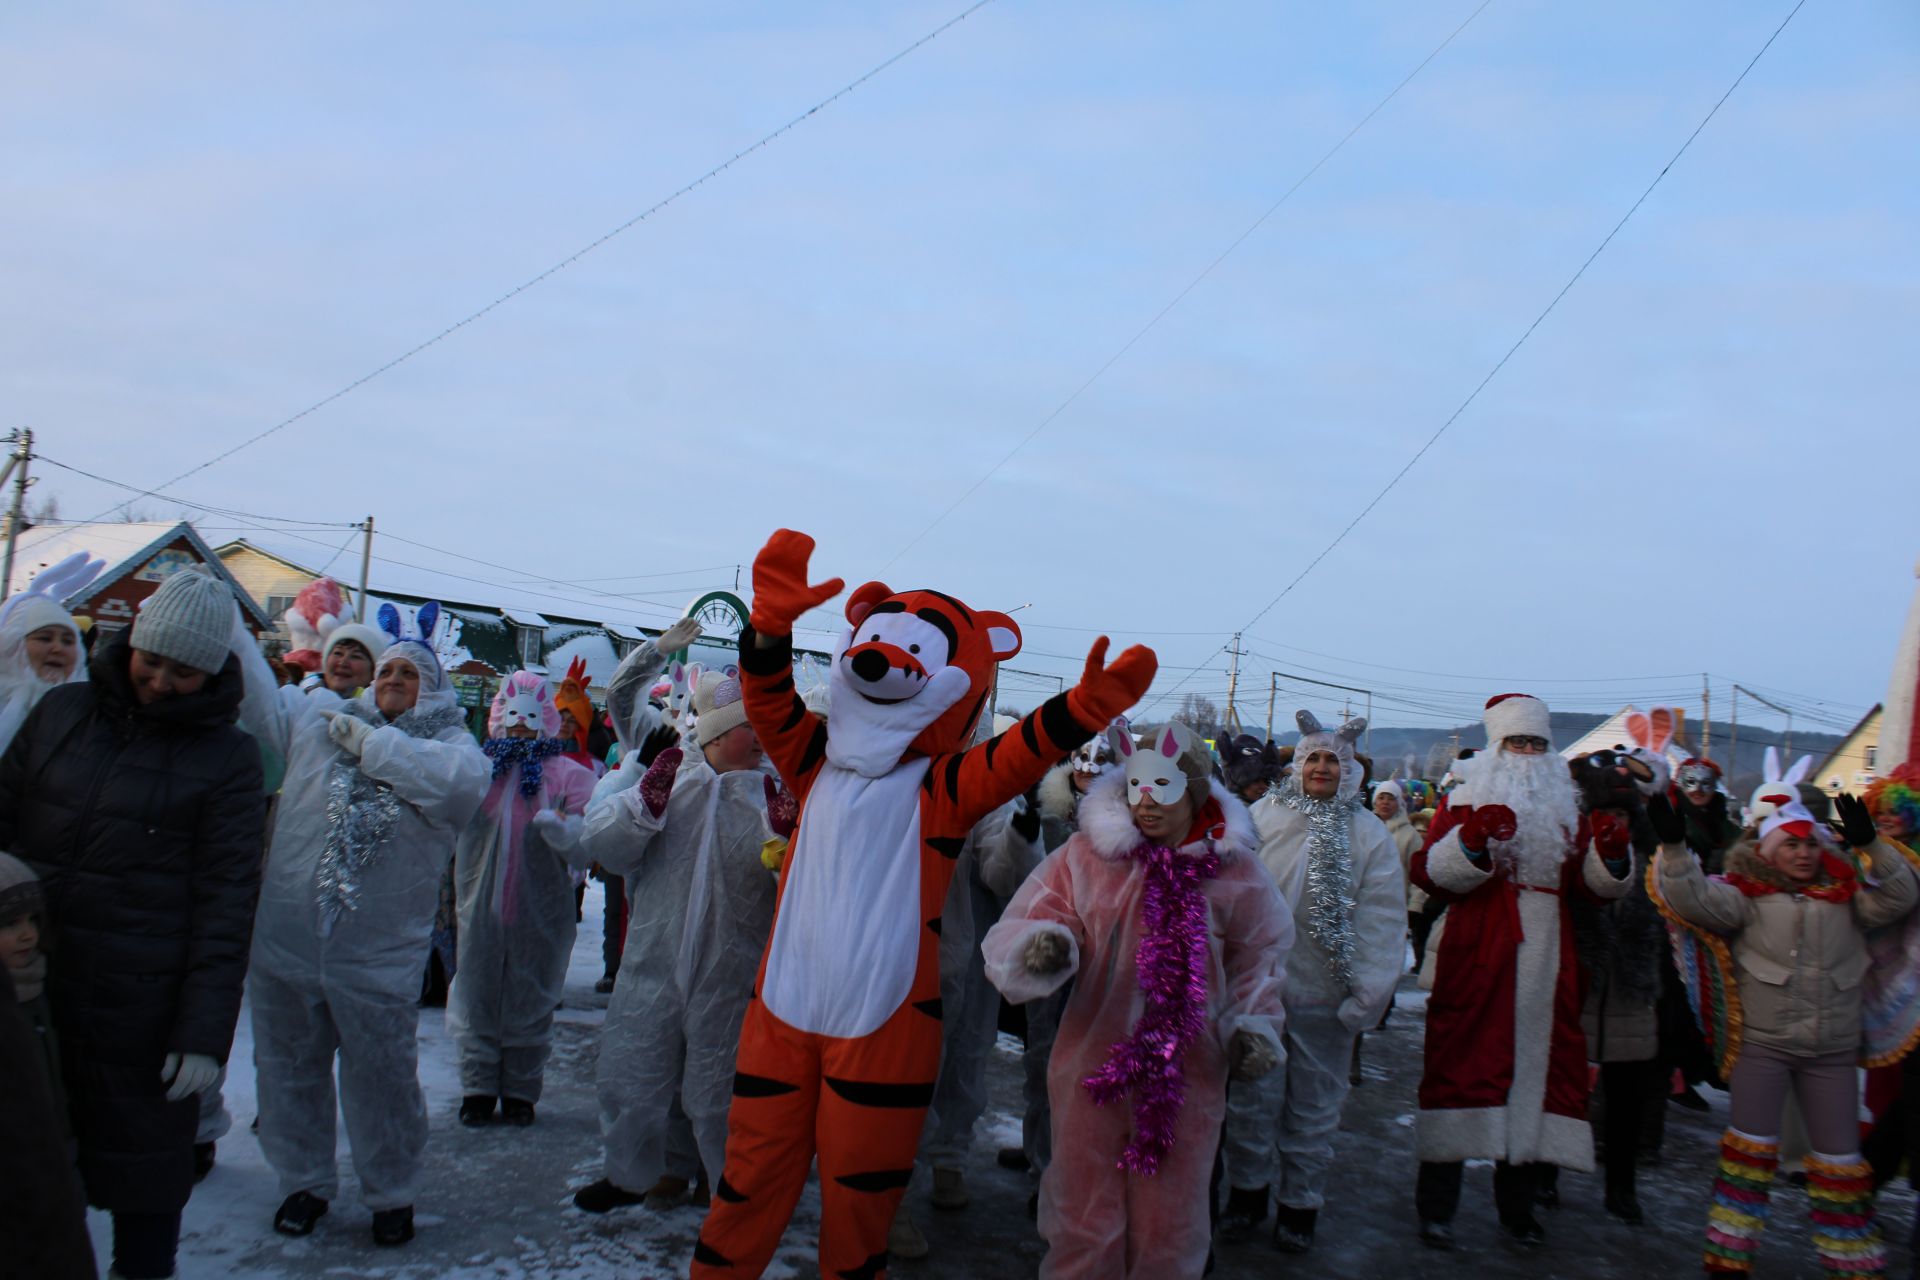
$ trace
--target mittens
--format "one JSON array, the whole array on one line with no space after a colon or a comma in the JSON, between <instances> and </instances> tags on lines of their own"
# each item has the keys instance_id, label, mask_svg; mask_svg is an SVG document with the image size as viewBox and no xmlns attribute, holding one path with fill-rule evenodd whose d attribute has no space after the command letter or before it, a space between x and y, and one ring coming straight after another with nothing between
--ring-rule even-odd
<instances>
[{"instance_id":1,"label":"mittens","mask_svg":"<svg viewBox=\"0 0 1920 1280\"><path fill-rule=\"evenodd\" d=\"M1233 1080L1245 1082L1255 1081L1269 1073L1278 1065L1278 1056L1271 1042L1267 1038L1245 1029L1234 1031L1229 1043L1229 1074Z\"/></svg>"},{"instance_id":2,"label":"mittens","mask_svg":"<svg viewBox=\"0 0 1920 1280\"><path fill-rule=\"evenodd\" d=\"M772 777L767 777L764 782L766 804L769 826L775 836L786 839L791 837L797 824L799 805L793 793L779 786Z\"/></svg>"},{"instance_id":3,"label":"mittens","mask_svg":"<svg viewBox=\"0 0 1920 1280\"><path fill-rule=\"evenodd\" d=\"M1493 804L1476 806L1470 809L1461 829L1461 844L1471 853L1484 853L1490 840L1503 841L1511 840L1517 832L1517 819L1508 806Z\"/></svg>"},{"instance_id":4,"label":"mittens","mask_svg":"<svg viewBox=\"0 0 1920 1280\"><path fill-rule=\"evenodd\" d=\"M1067 967L1070 958L1067 938L1063 934L1049 930L1036 933L1026 944L1022 956L1023 965L1029 973L1043 976L1056 973Z\"/></svg>"},{"instance_id":5,"label":"mittens","mask_svg":"<svg viewBox=\"0 0 1920 1280\"><path fill-rule=\"evenodd\" d=\"M809 610L837 596L844 588L843 580L836 578L810 586L807 581L810 557L816 543L809 535L781 528L775 532L755 558L752 574L754 594L749 621L756 632L768 636L790 636L793 623Z\"/></svg>"},{"instance_id":6,"label":"mittens","mask_svg":"<svg viewBox=\"0 0 1920 1280\"><path fill-rule=\"evenodd\" d=\"M356 758L361 756L366 740L373 732L373 726L355 716L339 712L322 712L329 717L328 736L341 750Z\"/></svg>"},{"instance_id":7,"label":"mittens","mask_svg":"<svg viewBox=\"0 0 1920 1280\"><path fill-rule=\"evenodd\" d=\"M1602 858L1609 861L1618 861L1629 857L1631 853L1631 834L1627 821L1613 810L1596 810L1589 819L1595 848Z\"/></svg>"},{"instance_id":8,"label":"mittens","mask_svg":"<svg viewBox=\"0 0 1920 1280\"><path fill-rule=\"evenodd\" d=\"M654 819L660 817L668 804L676 775L685 753L679 748L675 747L662 751L655 759L637 786L641 799Z\"/></svg>"},{"instance_id":9,"label":"mittens","mask_svg":"<svg viewBox=\"0 0 1920 1280\"><path fill-rule=\"evenodd\" d=\"M167 1101L177 1101L198 1093L213 1084L219 1073L220 1065L215 1059L204 1055L191 1053L169 1053L165 1057L161 1074L162 1081L170 1085L166 1095Z\"/></svg>"},{"instance_id":10,"label":"mittens","mask_svg":"<svg viewBox=\"0 0 1920 1280\"><path fill-rule=\"evenodd\" d=\"M1152 649L1137 645L1127 648L1111 665L1104 663L1110 640L1102 635L1092 645L1080 682L1067 693L1069 707L1082 725L1104 726L1133 707L1145 695L1157 672L1157 657Z\"/></svg>"}]
</instances>

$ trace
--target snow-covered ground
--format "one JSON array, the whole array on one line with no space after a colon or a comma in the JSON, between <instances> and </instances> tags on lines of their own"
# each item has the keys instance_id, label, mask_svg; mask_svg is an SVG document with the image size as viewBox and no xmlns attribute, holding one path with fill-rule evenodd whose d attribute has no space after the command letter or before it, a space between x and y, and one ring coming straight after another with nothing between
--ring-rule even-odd
<instances>
[{"instance_id":1,"label":"snow-covered ground","mask_svg":"<svg viewBox=\"0 0 1920 1280\"><path fill-rule=\"evenodd\" d=\"M702 1214L693 1208L628 1208L597 1218L572 1208L570 1190L598 1176L600 1156L594 1084L598 1034L607 998L591 991L600 973L601 889L592 884L574 953L538 1123L529 1130L459 1127L457 1072L440 1010L422 1011L419 1048L432 1125L416 1218L418 1238L399 1250L373 1247L341 1134L342 1195L312 1237L295 1242L270 1229L279 1190L248 1128L255 1113L248 1017L241 1019L226 1096L236 1123L219 1147L218 1165L187 1208L179 1271L183 1280L331 1277L383 1280L594 1280L684 1276ZM1387 1028L1365 1037L1365 1085L1352 1093L1336 1144L1336 1161L1314 1251L1304 1259L1282 1258L1265 1239L1219 1249L1213 1280L1261 1280L1274 1275L1502 1280L1694 1275L1718 1137L1726 1121L1725 1094L1711 1093L1711 1115L1668 1109L1663 1160L1639 1171L1646 1226L1627 1227L1601 1213L1599 1176L1568 1174L1561 1179L1562 1207L1542 1215L1550 1242L1541 1252L1521 1251L1507 1242L1494 1221L1486 1162L1472 1162L1457 1227L1461 1247L1450 1254L1420 1248L1412 1209L1414 1097L1420 1071L1425 999L1408 977ZM962 1212L935 1212L918 1185L908 1200L934 1251L924 1261L895 1263L900 1280L1011 1280L1034 1275L1044 1249L1027 1214L1028 1176L996 1167L995 1149L1018 1144L1020 1104L1019 1042L1004 1035L988 1061L990 1101L965 1172L974 1203ZM1756 1274L1764 1280L1817 1273L1807 1232L1805 1192L1781 1181ZM816 1275L818 1195L809 1187L769 1276ZM1879 1206L1892 1245L1890 1274L1907 1274L1905 1239L1915 1200L1904 1179L1884 1189ZM102 1263L108 1258L106 1219L92 1216Z\"/></svg>"}]
</instances>

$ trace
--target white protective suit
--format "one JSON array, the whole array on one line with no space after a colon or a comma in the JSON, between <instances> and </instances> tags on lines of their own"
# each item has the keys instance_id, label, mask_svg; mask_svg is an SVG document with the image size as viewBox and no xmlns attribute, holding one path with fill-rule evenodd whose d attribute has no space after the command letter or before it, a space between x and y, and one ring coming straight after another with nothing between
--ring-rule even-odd
<instances>
[{"instance_id":1,"label":"white protective suit","mask_svg":"<svg viewBox=\"0 0 1920 1280\"><path fill-rule=\"evenodd\" d=\"M1013 824L1014 816L1025 812L1024 796L998 808L976 824L963 845L943 910L940 946L943 1040L942 1058L922 1146L922 1159L933 1168L964 1168L974 1129L987 1104L985 1066L998 1032L999 993L986 978L984 956L977 941L998 919L1004 906L1040 859L1038 837L1024 837Z\"/></svg>"},{"instance_id":2,"label":"white protective suit","mask_svg":"<svg viewBox=\"0 0 1920 1280\"><path fill-rule=\"evenodd\" d=\"M1216 877L1199 881L1209 916L1208 1030L1185 1050L1182 1065L1186 1086L1174 1142L1150 1178L1115 1167L1133 1131L1131 1100L1097 1107L1081 1082L1103 1066L1113 1045L1128 1038L1144 1006L1135 960L1142 937L1146 873L1131 853L1143 843L1126 804L1126 776L1117 768L1101 776L1079 804L1079 831L1028 878L984 941L987 977L1017 1004L1047 995L1074 979L1049 1063L1054 1149L1040 1187L1039 1228L1049 1247L1040 1272L1046 1279L1136 1277L1140 1280L1198 1280L1210 1251L1209 1179L1225 1102L1228 1045L1237 1030L1246 1030L1279 1051L1287 952L1293 941L1293 922L1255 856L1254 829L1244 806L1215 781L1209 789L1224 816L1218 836L1182 847L1182 857L1197 857L1211 847L1222 859ZM1069 963L1056 973L1036 975L1024 966L1027 944L1043 931L1065 938Z\"/></svg>"},{"instance_id":3,"label":"white protective suit","mask_svg":"<svg viewBox=\"0 0 1920 1280\"><path fill-rule=\"evenodd\" d=\"M237 641L248 686L240 723L285 765L254 931L249 975L262 1149L279 1177L283 1196L302 1190L329 1201L338 1195L334 1058L338 1052L340 1099L364 1203L374 1211L411 1205L428 1124L417 1072L418 1001L441 877L487 786L489 763L474 740L437 659L418 642L396 642L379 661L408 660L421 672L417 705L389 724L368 696L342 702L280 687L252 641ZM324 709L374 724L357 759L333 743Z\"/></svg>"},{"instance_id":4,"label":"white protective suit","mask_svg":"<svg viewBox=\"0 0 1920 1280\"><path fill-rule=\"evenodd\" d=\"M26 636L47 626L65 627L74 640L73 666L61 684L86 680L86 654L77 626L60 601L85 588L97 575L105 561L91 561L85 553L76 553L38 573L26 589L10 596L0 607L0 751L4 751L38 701L59 684L46 682L33 668L26 653Z\"/></svg>"},{"instance_id":5,"label":"white protective suit","mask_svg":"<svg viewBox=\"0 0 1920 1280\"><path fill-rule=\"evenodd\" d=\"M686 745L665 809L655 817L640 795L639 741L660 719L645 706L645 689L664 666L664 656L649 642L630 655L610 683L608 703L627 764L599 781L587 812L583 847L590 858L625 881L629 907L628 932L602 1035L598 1073L606 1179L626 1191L645 1192L665 1171L686 1176L673 1103L677 1095L705 1169L716 1178L723 1162L738 1036L773 916L777 881L760 859L767 838L766 775L756 770L717 774L697 748Z\"/></svg>"},{"instance_id":6,"label":"white protective suit","mask_svg":"<svg viewBox=\"0 0 1920 1280\"><path fill-rule=\"evenodd\" d=\"M591 770L560 754L541 761L539 790L532 797L522 794L522 765L512 764L490 784L480 807L459 838L455 862L459 963L448 994L446 1026L458 1049L463 1095L538 1101L550 1052L553 1015L560 1002L577 927L572 871L591 865L582 847L583 822L597 780Z\"/></svg>"},{"instance_id":7,"label":"white protective suit","mask_svg":"<svg viewBox=\"0 0 1920 1280\"><path fill-rule=\"evenodd\" d=\"M1226 1177L1232 1187L1252 1189L1278 1185L1278 1204L1296 1210L1319 1210L1333 1154L1332 1141L1350 1085L1349 1069L1355 1035L1378 1024L1391 999L1405 960L1405 887L1397 845L1383 823L1359 802L1357 777L1332 800L1312 801L1300 794L1298 771L1253 806L1252 816L1261 840L1259 857L1294 916L1296 941L1287 966L1285 1050L1279 1067L1255 1082L1235 1082L1230 1092L1223 1144ZM1351 984L1341 983L1313 926L1314 880L1310 830L1316 806L1327 806L1326 821L1345 820L1351 869Z\"/></svg>"}]
</instances>

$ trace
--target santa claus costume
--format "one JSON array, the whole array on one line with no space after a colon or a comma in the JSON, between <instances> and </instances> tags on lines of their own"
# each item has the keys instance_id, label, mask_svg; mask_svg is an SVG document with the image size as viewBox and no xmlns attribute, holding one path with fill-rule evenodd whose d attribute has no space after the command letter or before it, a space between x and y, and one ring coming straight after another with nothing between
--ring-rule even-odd
<instances>
[{"instance_id":1,"label":"santa claus costume","mask_svg":"<svg viewBox=\"0 0 1920 1280\"><path fill-rule=\"evenodd\" d=\"M1201 1277L1209 1255L1209 1181L1230 1068L1237 1079L1255 1079L1279 1062L1286 958L1293 941L1292 918L1254 855L1254 827L1243 804L1209 776L1209 753L1183 726L1172 725L1137 746L1118 728L1109 732L1127 767L1099 777L1079 807L1080 830L1029 877L984 942L988 978L1015 1003L1044 997L1074 979L1052 1054L1049 1075L1055 1142L1040 1188L1038 1222L1049 1249L1039 1272L1044 1280Z\"/></svg>"},{"instance_id":2,"label":"santa claus costume","mask_svg":"<svg viewBox=\"0 0 1920 1280\"><path fill-rule=\"evenodd\" d=\"M1567 763L1553 752L1546 704L1526 694L1502 694L1488 701L1484 717L1489 744L1431 824L1427 847L1413 859L1413 882L1447 904L1448 925L1437 943L1416 1134L1421 1167L1415 1196L1423 1241L1436 1248L1452 1247L1451 1220L1458 1206L1464 1160L1494 1159L1496 1204L1504 1227L1521 1244L1539 1244L1545 1237L1533 1212L1536 1162L1590 1172L1594 1145L1587 1119L1587 1049L1580 1022L1584 991L1567 900L1574 894L1605 902L1625 895L1632 855L1624 832L1608 828L1605 849L1596 846L1582 821Z\"/></svg>"}]
</instances>

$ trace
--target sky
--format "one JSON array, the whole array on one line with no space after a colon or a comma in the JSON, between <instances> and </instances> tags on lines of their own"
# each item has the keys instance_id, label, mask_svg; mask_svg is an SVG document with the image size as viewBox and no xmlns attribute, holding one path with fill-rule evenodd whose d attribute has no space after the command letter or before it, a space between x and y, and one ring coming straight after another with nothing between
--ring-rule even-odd
<instances>
[{"instance_id":1,"label":"sky","mask_svg":"<svg viewBox=\"0 0 1920 1280\"><path fill-rule=\"evenodd\" d=\"M1791 3L1080 4L993 0L760 149L414 358L141 505L166 516L190 502L248 514L328 561L351 533L331 526L375 514L377 556L502 582L546 578L555 613L662 621L701 589L727 585L778 525L815 535L817 576L940 588L982 608L1016 609L1027 645L1005 678L1011 699L1073 681L1095 634L1154 645L1164 664L1148 709L1164 715L1189 691L1222 700L1239 630L1241 715L1262 723L1267 702L1339 711L1347 695L1297 678L1374 690L1378 723L1456 724L1516 686L1569 710L1699 701L1704 680L1723 719L1736 681L1795 710L1800 728L1843 726L1883 696L1920 553L1913 336L1920 328L1920 10L1894 0L1807 4L1582 279L1400 483L1270 609L1476 388L1632 205L1788 13ZM36 431L40 498L83 520L129 495L53 464L155 487L342 389L608 233L937 29L967 4L9 6L0 21L0 418ZM1265 213L1465 21L1465 29L1263 222ZM215 541L250 531L236 516L199 516ZM1741 720L1781 721L1747 698Z\"/></svg>"}]
</instances>

